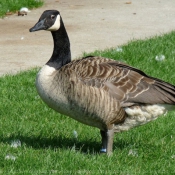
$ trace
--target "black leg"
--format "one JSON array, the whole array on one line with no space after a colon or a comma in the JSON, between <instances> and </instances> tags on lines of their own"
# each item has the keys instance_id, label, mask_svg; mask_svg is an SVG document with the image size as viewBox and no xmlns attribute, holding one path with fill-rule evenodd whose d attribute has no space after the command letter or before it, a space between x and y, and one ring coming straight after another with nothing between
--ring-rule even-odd
<instances>
[{"instance_id":1,"label":"black leg","mask_svg":"<svg viewBox=\"0 0 175 175\"><path fill-rule=\"evenodd\" d=\"M107 135L105 131L100 130L100 133L102 138L101 142L102 140L102 149L99 151L102 153L106 153L107 151Z\"/></svg>"},{"instance_id":2,"label":"black leg","mask_svg":"<svg viewBox=\"0 0 175 175\"><path fill-rule=\"evenodd\" d=\"M107 153L109 156L112 152L113 148L113 144L114 130L113 129L111 130L104 131L100 130L100 131L102 139L102 149L100 150L102 154L103 153Z\"/></svg>"}]
</instances>

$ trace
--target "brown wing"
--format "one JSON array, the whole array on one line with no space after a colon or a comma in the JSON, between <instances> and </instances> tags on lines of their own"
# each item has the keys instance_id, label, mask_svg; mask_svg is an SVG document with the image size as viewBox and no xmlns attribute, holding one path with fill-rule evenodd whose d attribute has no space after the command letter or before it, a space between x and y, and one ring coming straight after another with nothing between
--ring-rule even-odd
<instances>
[{"instance_id":1,"label":"brown wing","mask_svg":"<svg viewBox=\"0 0 175 175\"><path fill-rule=\"evenodd\" d=\"M93 86L95 87L102 88L107 91L108 91L110 95L120 102L122 106L129 106L138 103L149 104L153 104L157 103L161 104L164 103L171 104L175 104L175 86L155 78L148 76L143 72L135 68L129 66L120 62L119 62L105 58L97 57L89 57L80 60L74 61L69 65L72 70L74 70L77 75L79 81L89 86Z\"/></svg>"}]
</instances>

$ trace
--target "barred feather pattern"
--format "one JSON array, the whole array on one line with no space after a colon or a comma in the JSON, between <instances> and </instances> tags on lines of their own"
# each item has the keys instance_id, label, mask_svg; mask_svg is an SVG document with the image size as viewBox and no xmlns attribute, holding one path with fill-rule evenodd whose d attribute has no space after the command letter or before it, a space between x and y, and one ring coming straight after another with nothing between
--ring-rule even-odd
<instances>
[{"instance_id":1,"label":"barred feather pattern","mask_svg":"<svg viewBox=\"0 0 175 175\"><path fill-rule=\"evenodd\" d=\"M143 106L153 104L175 104L175 87L170 84L148 76L146 74L139 70L117 61L106 58L98 57L87 57L82 59L73 61L65 65L59 69L51 71L47 76L42 72L47 72L46 69L48 69L47 65L42 69L38 75L37 82L37 86L38 92L43 100L52 108L61 113L69 116L85 124L96 127L103 130L111 129L117 125L122 125L127 119L129 117L126 108L132 108L140 104ZM162 115L167 111L163 111ZM154 115L152 119L156 119ZM118 130L122 130L121 126ZM136 123L133 127L137 125Z\"/></svg>"}]
</instances>

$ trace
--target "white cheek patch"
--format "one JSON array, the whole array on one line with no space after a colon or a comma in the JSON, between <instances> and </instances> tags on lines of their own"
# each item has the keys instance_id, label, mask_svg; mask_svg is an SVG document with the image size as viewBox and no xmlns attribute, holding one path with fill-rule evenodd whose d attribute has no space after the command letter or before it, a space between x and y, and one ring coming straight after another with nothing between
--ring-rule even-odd
<instances>
[{"instance_id":1,"label":"white cheek patch","mask_svg":"<svg viewBox=\"0 0 175 175\"><path fill-rule=\"evenodd\" d=\"M57 31L60 27L60 15L57 15L55 22L51 27L46 30L50 31Z\"/></svg>"}]
</instances>

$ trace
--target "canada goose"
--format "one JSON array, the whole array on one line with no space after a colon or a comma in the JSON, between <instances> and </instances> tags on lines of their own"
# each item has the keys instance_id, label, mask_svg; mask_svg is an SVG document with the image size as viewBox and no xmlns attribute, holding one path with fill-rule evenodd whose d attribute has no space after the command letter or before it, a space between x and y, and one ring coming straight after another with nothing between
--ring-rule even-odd
<instances>
[{"instance_id":1,"label":"canada goose","mask_svg":"<svg viewBox=\"0 0 175 175\"><path fill-rule=\"evenodd\" d=\"M113 137L115 132L126 131L134 127L145 124L155 119L166 112L175 108L175 86L156 78L147 75L142 71L130 66L108 58L90 56L77 60L71 61L71 55L69 39L60 14L57 10L48 10L43 12L38 22L30 30L30 32L41 30L51 31L53 37L54 45L53 53L50 59L42 68L39 72L36 79L36 87L39 94L43 101L50 107L59 112L87 125L99 128L102 139L102 147L101 151L109 154L112 152L113 142Z\"/></svg>"}]
</instances>

